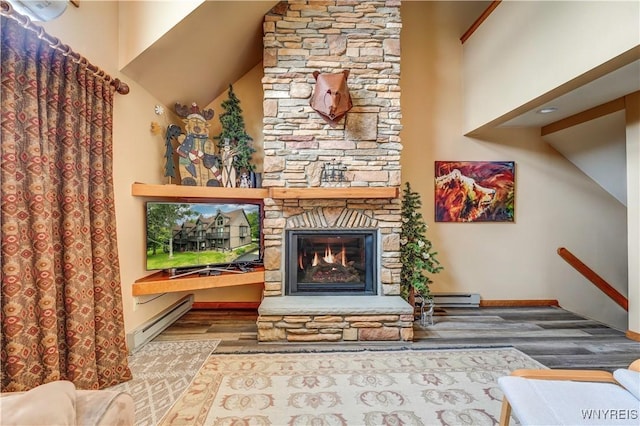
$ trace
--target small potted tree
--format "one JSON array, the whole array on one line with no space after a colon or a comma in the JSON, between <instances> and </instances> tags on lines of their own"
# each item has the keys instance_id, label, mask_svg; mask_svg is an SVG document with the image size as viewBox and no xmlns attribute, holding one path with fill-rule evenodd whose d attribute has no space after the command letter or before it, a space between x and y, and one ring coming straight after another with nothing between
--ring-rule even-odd
<instances>
[{"instance_id":1,"label":"small potted tree","mask_svg":"<svg viewBox=\"0 0 640 426\"><path fill-rule=\"evenodd\" d=\"M223 163L223 167L227 168L230 176L235 176L228 186L236 187L239 182L242 186L243 179L241 178L243 175L248 176L255 171L255 166L251 161L252 155L257 150L252 146L253 138L247 134L239 98L235 94L232 85L229 85L228 94L228 99L224 100L221 105L224 111L219 117L221 124L222 130L220 134L213 138L218 141L218 147Z\"/></svg>"},{"instance_id":2,"label":"small potted tree","mask_svg":"<svg viewBox=\"0 0 640 426\"><path fill-rule=\"evenodd\" d=\"M401 296L415 308L417 301L422 304L423 309L425 304L431 306L433 304L429 286L433 281L427 274L439 273L443 269L436 257L437 253L433 249L431 241L426 238L426 232L428 228L420 212L422 204L419 193L413 192L409 183L407 182L403 191L401 214L402 224L400 238L401 282Z\"/></svg>"}]
</instances>

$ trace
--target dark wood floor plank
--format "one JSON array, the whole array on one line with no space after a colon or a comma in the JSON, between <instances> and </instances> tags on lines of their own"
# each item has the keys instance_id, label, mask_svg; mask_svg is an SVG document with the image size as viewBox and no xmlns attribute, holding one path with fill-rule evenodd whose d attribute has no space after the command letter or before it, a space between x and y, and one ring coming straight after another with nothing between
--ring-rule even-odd
<instances>
[{"instance_id":1,"label":"dark wood floor plank","mask_svg":"<svg viewBox=\"0 0 640 426\"><path fill-rule=\"evenodd\" d=\"M433 326L422 327L417 321L414 325L414 342L366 342L299 344L257 342L257 312L253 310L225 311L219 310L191 310L158 336L157 340L207 339L221 339L216 353L313 351L372 350L407 348L423 349L481 348L494 347L513 347L525 353L550 368L581 368L613 370L626 367L631 361L640 358L640 343L626 338L623 332L557 307L485 307L481 308L438 308L435 313Z\"/></svg>"}]
</instances>

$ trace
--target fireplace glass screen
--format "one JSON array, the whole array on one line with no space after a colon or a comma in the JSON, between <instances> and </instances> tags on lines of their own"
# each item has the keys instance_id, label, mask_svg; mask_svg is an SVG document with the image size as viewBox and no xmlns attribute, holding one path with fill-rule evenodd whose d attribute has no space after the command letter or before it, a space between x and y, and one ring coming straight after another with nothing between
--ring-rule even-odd
<instances>
[{"instance_id":1,"label":"fireplace glass screen","mask_svg":"<svg viewBox=\"0 0 640 426\"><path fill-rule=\"evenodd\" d=\"M377 266L375 262L375 231L363 231L345 230L329 233L322 231L288 231L288 235L286 294L375 294L375 273Z\"/></svg>"}]
</instances>

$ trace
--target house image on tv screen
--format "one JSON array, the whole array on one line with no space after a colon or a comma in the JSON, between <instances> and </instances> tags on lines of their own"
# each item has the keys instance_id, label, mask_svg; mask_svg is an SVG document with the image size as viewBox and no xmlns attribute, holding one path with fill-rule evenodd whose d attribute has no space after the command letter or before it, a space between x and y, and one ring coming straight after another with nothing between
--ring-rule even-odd
<instances>
[{"instance_id":1,"label":"house image on tv screen","mask_svg":"<svg viewBox=\"0 0 640 426\"><path fill-rule=\"evenodd\" d=\"M193 222L185 222L173 228L173 252L217 250L232 250L238 247L249 244L252 240L250 223L243 209L239 209L228 212L223 212L219 210L215 216L206 217L201 215Z\"/></svg>"}]
</instances>

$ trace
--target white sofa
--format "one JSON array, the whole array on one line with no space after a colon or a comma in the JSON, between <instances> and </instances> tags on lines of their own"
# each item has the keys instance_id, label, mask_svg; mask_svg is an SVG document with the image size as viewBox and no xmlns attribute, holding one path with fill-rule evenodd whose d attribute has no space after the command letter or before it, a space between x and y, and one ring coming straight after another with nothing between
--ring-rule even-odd
<instances>
[{"instance_id":1,"label":"white sofa","mask_svg":"<svg viewBox=\"0 0 640 426\"><path fill-rule=\"evenodd\" d=\"M508 426L512 411L521 425L640 425L640 359L630 365L628 369L618 369L612 373L601 371L577 370L516 370L509 376L499 378L498 383L504 394L500 425Z\"/></svg>"},{"instance_id":2,"label":"white sofa","mask_svg":"<svg viewBox=\"0 0 640 426\"><path fill-rule=\"evenodd\" d=\"M3 393L0 398L0 426L38 426L53 425L112 426L116 425L123 426L133 425L135 420L135 411L133 398L128 393L105 390L77 390L71 381L55 381L37 387L25 392Z\"/></svg>"}]
</instances>

